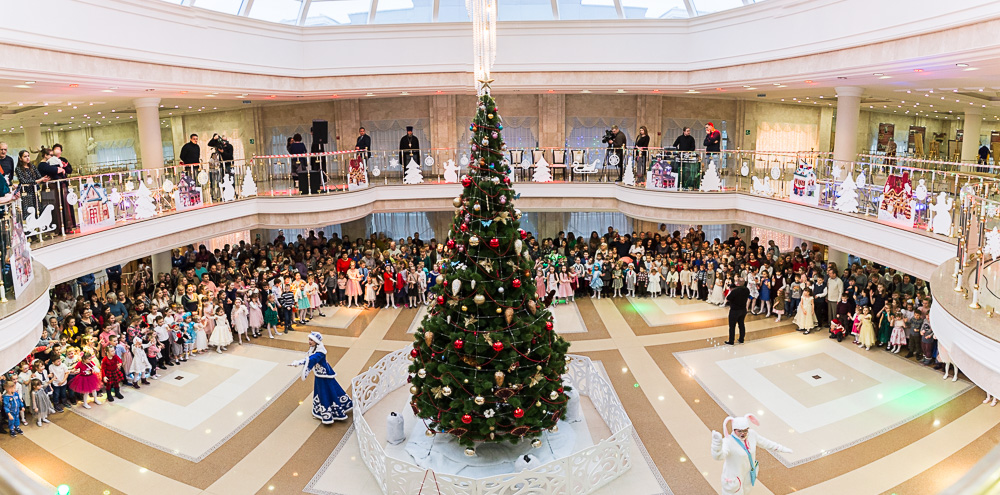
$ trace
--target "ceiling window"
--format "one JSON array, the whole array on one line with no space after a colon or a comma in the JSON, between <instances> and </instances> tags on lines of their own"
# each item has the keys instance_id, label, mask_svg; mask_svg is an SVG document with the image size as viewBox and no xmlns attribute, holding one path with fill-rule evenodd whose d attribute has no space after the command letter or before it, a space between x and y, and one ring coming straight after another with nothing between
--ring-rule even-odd
<instances>
[{"instance_id":1,"label":"ceiling window","mask_svg":"<svg viewBox=\"0 0 1000 495\"><path fill-rule=\"evenodd\" d=\"M367 24L371 4L371 0L312 0L304 25L309 26L347 25L356 24Z\"/></svg>"},{"instance_id":2,"label":"ceiling window","mask_svg":"<svg viewBox=\"0 0 1000 495\"><path fill-rule=\"evenodd\" d=\"M689 14L687 9L683 0L621 0L624 13L626 18L633 19L673 19L688 18Z\"/></svg>"},{"instance_id":3,"label":"ceiling window","mask_svg":"<svg viewBox=\"0 0 1000 495\"><path fill-rule=\"evenodd\" d=\"M432 0L378 0L374 22L380 24L423 23L428 23L432 21L433 5Z\"/></svg>"},{"instance_id":4,"label":"ceiling window","mask_svg":"<svg viewBox=\"0 0 1000 495\"><path fill-rule=\"evenodd\" d=\"M558 12L560 20L572 20L617 19L618 15L613 0L558 0Z\"/></svg>"},{"instance_id":5,"label":"ceiling window","mask_svg":"<svg viewBox=\"0 0 1000 495\"><path fill-rule=\"evenodd\" d=\"M744 5L743 0L692 0L695 10L698 15L702 15L709 14L739 7Z\"/></svg>"},{"instance_id":6,"label":"ceiling window","mask_svg":"<svg viewBox=\"0 0 1000 495\"><path fill-rule=\"evenodd\" d=\"M248 16L251 18L285 24L298 24L300 12L304 0L254 0L251 6Z\"/></svg>"},{"instance_id":7,"label":"ceiling window","mask_svg":"<svg viewBox=\"0 0 1000 495\"><path fill-rule=\"evenodd\" d=\"M498 0L498 21L521 21L544 20L553 20L553 14L551 0Z\"/></svg>"},{"instance_id":8,"label":"ceiling window","mask_svg":"<svg viewBox=\"0 0 1000 495\"><path fill-rule=\"evenodd\" d=\"M194 0L193 3L189 0L188 4L192 4L196 7L219 12L235 15L239 13L242 6L246 0Z\"/></svg>"},{"instance_id":9,"label":"ceiling window","mask_svg":"<svg viewBox=\"0 0 1000 495\"><path fill-rule=\"evenodd\" d=\"M439 0L438 22L471 22L464 0Z\"/></svg>"}]
</instances>

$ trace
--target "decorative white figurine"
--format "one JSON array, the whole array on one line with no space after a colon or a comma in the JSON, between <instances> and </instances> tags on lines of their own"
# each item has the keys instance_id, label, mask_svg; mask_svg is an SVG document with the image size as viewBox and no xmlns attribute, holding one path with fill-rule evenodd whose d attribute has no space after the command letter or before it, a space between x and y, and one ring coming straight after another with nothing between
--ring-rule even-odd
<instances>
[{"instance_id":1,"label":"decorative white figurine","mask_svg":"<svg viewBox=\"0 0 1000 495\"><path fill-rule=\"evenodd\" d=\"M714 459L724 461L723 471L721 479L721 493L725 495L748 495L755 484L759 473L759 466L756 455L756 449L758 445L767 450L774 452L790 453L791 450L773 441L766 439L750 428L751 423L759 427L759 421L752 413L741 417L727 417L723 424L723 433L712 430L711 454ZM733 431L729 433L727 424L732 422Z\"/></svg>"},{"instance_id":2,"label":"decorative white figurine","mask_svg":"<svg viewBox=\"0 0 1000 495\"><path fill-rule=\"evenodd\" d=\"M952 220L952 208L954 204L954 200L948 197L947 193L941 191L938 196L936 203L930 208L934 215L932 222L932 226L934 234L950 235Z\"/></svg>"},{"instance_id":3,"label":"decorative white figurine","mask_svg":"<svg viewBox=\"0 0 1000 495\"><path fill-rule=\"evenodd\" d=\"M449 183L457 183L459 179L458 178L458 174L460 167L455 163L453 159L448 159L444 166L444 182Z\"/></svg>"},{"instance_id":4,"label":"decorative white figurine","mask_svg":"<svg viewBox=\"0 0 1000 495\"><path fill-rule=\"evenodd\" d=\"M395 412L390 412L387 418L386 439L387 443L391 445L397 445L401 443L406 439L404 431L404 418Z\"/></svg>"}]
</instances>

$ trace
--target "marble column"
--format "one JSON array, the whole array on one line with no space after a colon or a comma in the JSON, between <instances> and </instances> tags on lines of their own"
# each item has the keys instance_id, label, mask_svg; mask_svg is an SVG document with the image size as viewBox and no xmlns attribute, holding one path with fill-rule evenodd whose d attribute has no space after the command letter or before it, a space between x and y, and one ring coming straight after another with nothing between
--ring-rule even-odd
<instances>
[{"instance_id":1,"label":"marble column","mask_svg":"<svg viewBox=\"0 0 1000 495\"><path fill-rule=\"evenodd\" d=\"M842 273L844 269L848 266L848 253L828 247L827 256L828 263L835 263L837 267L837 271L838 275Z\"/></svg>"},{"instance_id":2,"label":"marble column","mask_svg":"<svg viewBox=\"0 0 1000 495\"><path fill-rule=\"evenodd\" d=\"M980 135L982 124L982 107L971 106L964 112L963 140L961 150L961 162L966 163L976 163L978 156L978 150L980 146Z\"/></svg>"},{"instance_id":3,"label":"marble column","mask_svg":"<svg viewBox=\"0 0 1000 495\"><path fill-rule=\"evenodd\" d=\"M151 256L151 261L154 279L158 280L159 275L162 273L169 273L172 268L171 251L163 251L165 252L156 253Z\"/></svg>"},{"instance_id":4,"label":"marble column","mask_svg":"<svg viewBox=\"0 0 1000 495\"><path fill-rule=\"evenodd\" d=\"M28 120L23 123L23 129L28 150L34 155L43 145L40 123L38 120Z\"/></svg>"},{"instance_id":5,"label":"marble column","mask_svg":"<svg viewBox=\"0 0 1000 495\"><path fill-rule=\"evenodd\" d=\"M152 97L146 97L133 100L136 110L139 135L140 157L143 169L153 169L163 167L163 153L159 111L160 98Z\"/></svg>"},{"instance_id":6,"label":"marble column","mask_svg":"<svg viewBox=\"0 0 1000 495\"><path fill-rule=\"evenodd\" d=\"M865 88L855 87L837 87L837 102L836 131L834 147L834 160L842 162L851 162L856 161L858 149L857 142L861 97Z\"/></svg>"}]
</instances>

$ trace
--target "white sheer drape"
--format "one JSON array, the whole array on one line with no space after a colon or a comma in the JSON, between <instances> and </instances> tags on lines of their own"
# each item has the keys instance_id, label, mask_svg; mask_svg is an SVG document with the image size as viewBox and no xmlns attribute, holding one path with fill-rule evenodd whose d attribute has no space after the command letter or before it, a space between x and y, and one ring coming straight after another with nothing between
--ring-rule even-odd
<instances>
[{"instance_id":1,"label":"white sheer drape","mask_svg":"<svg viewBox=\"0 0 1000 495\"><path fill-rule=\"evenodd\" d=\"M383 233L393 239L406 238L411 236L418 231L421 239L430 239L435 237L435 232L427 213L419 212L408 212L406 213L377 213L370 215L367 219L367 225L366 236L375 233Z\"/></svg>"},{"instance_id":2,"label":"white sheer drape","mask_svg":"<svg viewBox=\"0 0 1000 495\"><path fill-rule=\"evenodd\" d=\"M429 119L425 118L417 119L399 119L362 121L362 126L366 128L366 132L372 137L372 150L385 151L398 150L400 140L406 133L405 127L414 126L414 136L418 137L422 156L427 154L425 151L433 147L429 136Z\"/></svg>"},{"instance_id":3,"label":"white sheer drape","mask_svg":"<svg viewBox=\"0 0 1000 495\"><path fill-rule=\"evenodd\" d=\"M534 148L538 146L538 116L503 116L503 128L501 132L508 149L523 149ZM459 138L457 148L463 152L469 152L470 146L471 132L469 128L473 118L472 116L463 116L457 118L457 126Z\"/></svg>"},{"instance_id":4,"label":"white sheer drape","mask_svg":"<svg viewBox=\"0 0 1000 495\"><path fill-rule=\"evenodd\" d=\"M267 133L268 139L264 152L265 154L276 155L283 155L287 154L287 140L297 133L301 135L304 143L307 149L311 149L312 141L312 137L310 131L311 125L290 125L286 126L273 126L269 128ZM203 141L207 144L207 138ZM333 129L328 129L332 133ZM332 148L327 150L331 152Z\"/></svg>"},{"instance_id":5,"label":"white sheer drape","mask_svg":"<svg viewBox=\"0 0 1000 495\"><path fill-rule=\"evenodd\" d=\"M757 128L757 135L755 149L759 151L814 150L818 148L818 124L801 124L779 123L759 122Z\"/></svg>"},{"instance_id":6,"label":"white sheer drape","mask_svg":"<svg viewBox=\"0 0 1000 495\"><path fill-rule=\"evenodd\" d=\"M614 125L618 125L621 132L625 133L627 143L631 145L637 124L635 118L615 117L567 117L566 127L567 147L572 148L594 148L607 147L606 143L601 142L605 132Z\"/></svg>"},{"instance_id":7,"label":"white sheer drape","mask_svg":"<svg viewBox=\"0 0 1000 495\"><path fill-rule=\"evenodd\" d=\"M123 140L106 141L96 142L97 163L111 163L134 162L138 159L134 145L134 139L121 139Z\"/></svg>"}]
</instances>

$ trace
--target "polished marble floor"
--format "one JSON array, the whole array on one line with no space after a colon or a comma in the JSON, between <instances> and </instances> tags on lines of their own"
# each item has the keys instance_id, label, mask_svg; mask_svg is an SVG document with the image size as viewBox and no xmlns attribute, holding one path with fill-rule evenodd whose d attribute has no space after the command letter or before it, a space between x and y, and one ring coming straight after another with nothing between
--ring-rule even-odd
<instances>
[{"instance_id":1,"label":"polished marble floor","mask_svg":"<svg viewBox=\"0 0 1000 495\"><path fill-rule=\"evenodd\" d=\"M1000 409L981 405L982 392L963 379L943 381L939 372L881 350L863 351L847 342L837 343L820 334L803 336L787 321L749 317L747 344L726 348L726 310L696 301L663 299L587 299L554 308L558 331L572 343L571 352L589 357L603 366L637 429L633 470L600 493L659 494L717 494L721 465L709 456L710 431L720 429L727 414L753 412L761 416L761 433L793 448L795 453L779 458L761 452L762 474L753 493L935 494L951 484L1000 441ZM126 400L58 414L43 428L28 425L24 438L0 438L0 449L48 485L69 484L77 494L232 494L259 493L374 494L370 476L360 462L350 421L325 427L310 416L312 382L296 380L298 370L283 365L304 355L308 330L322 332L330 357L342 384L389 353L407 344L423 313L412 309L328 310L326 315L290 334L230 348L229 353L200 356L139 391L125 390ZM598 431L600 418L587 417L589 429Z\"/></svg>"}]
</instances>

